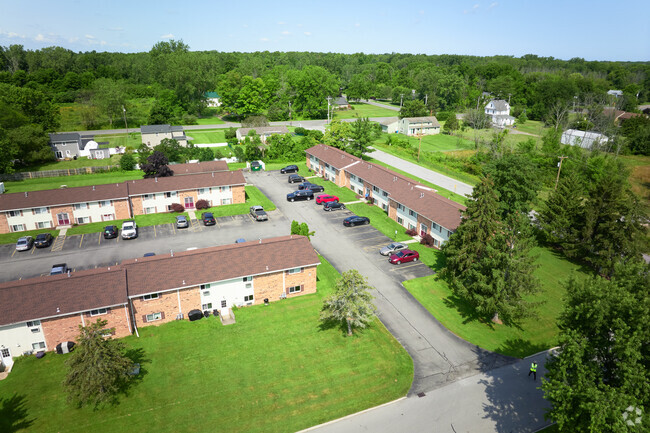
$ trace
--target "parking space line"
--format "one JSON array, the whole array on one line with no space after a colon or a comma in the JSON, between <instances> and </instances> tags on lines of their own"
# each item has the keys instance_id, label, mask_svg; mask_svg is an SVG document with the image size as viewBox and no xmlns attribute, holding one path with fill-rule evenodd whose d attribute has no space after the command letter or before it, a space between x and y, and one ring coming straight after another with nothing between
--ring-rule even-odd
<instances>
[{"instance_id":1,"label":"parking space line","mask_svg":"<svg viewBox=\"0 0 650 433\"><path fill-rule=\"evenodd\" d=\"M11 257L13 257L16 252L15 248L14 251L12 253Z\"/></svg>"},{"instance_id":2,"label":"parking space line","mask_svg":"<svg viewBox=\"0 0 650 433\"><path fill-rule=\"evenodd\" d=\"M33 250L29 253L33 255L35 250L36 250L36 249L35 245L32 249Z\"/></svg>"},{"instance_id":3,"label":"parking space line","mask_svg":"<svg viewBox=\"0 0 650 433\"><path fill-rule=\"evenodd\" d=\"M173 235L176 235L175 224L171 223L171 227L172 229Z\"/></svg>"},{"instance_id":4,"label":"parking space line","mask_svg":"<svg viewBox=\"0 0 650 433\"><path fill-rule=\"evenodd\" d=\"M81 248L84 236L84 234L82 234L81 237L79 245L79 248Z\"/></svg>"},{"instance_id":5,"label":"parking space line","mask_svg":"<svg viewBox=\"0 0 650 433\"><path fill-rule=\"evenodd\" d=\"M392 271L402 269L408 269L417 266L419 266L419 263L412 263L408 265L400 264L401 265L396 265L390 270Z\"/></svg>"},{"instance_id":6,"label":"parking space line","mask_svg":"<svg viewBox=\"0 0 650 433\"><path fill-rule=\"evenodd\" d=\"M157 237L156 226L157 225L153 225L154 231L154 235L155 239Z\"/></svg>"}]
</instances>

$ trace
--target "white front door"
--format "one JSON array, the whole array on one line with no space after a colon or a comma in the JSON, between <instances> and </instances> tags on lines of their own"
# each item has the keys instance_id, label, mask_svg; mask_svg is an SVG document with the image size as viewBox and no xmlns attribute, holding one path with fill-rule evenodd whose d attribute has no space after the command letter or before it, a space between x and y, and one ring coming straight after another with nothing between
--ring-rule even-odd
<instances>
[{"instance_id":1,"label":"white front door","mask_svg":"<svg viewBox=\"0 0 650 433\"><path fill-rule=\"evenodd\" d=\"M13 365L13 361L10 350L6 348L2 348L1 350L0 348L0 359L3 365L8 368L12 366Z\"/></svg>"}]
</instances>

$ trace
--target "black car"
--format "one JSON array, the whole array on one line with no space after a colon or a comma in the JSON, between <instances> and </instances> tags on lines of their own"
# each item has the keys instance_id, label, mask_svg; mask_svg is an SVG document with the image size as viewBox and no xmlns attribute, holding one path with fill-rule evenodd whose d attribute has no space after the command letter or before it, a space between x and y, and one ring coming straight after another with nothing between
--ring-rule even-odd
<instances>
[{"instance_id":1,"label":"black car","mask_svg":"<svg viewBox=\"0 0 650 433\"><path fill-rule=\"evenodd\" d=\"M109 239L116 238L118 235L118 227L114 225L110 225L112 226L108 226L104 227L104 230L103 235L105 239Z\"/></svg>"},{"instance_id":2,"label":"black car","mask_svg":"<svg viewBox=\"0 0 650 433\"><path fill-rule=\"evenodd\" d=\"M214 225L216 224L216 221L212 213L210 212L206 212L202 214L202 219L205 226Z\"/></svg>"},{"instance_id":3,"label":"black car","mask_svg":"<svg viewBox=\"0 0 650 433\"><path fill-rule=\"evenodd\" d=\"M297 174L292 174L288 176L288 183L296 183L305 182L305 178L304 177Z\"/></svg>"},{"instance_id":4,"label":"black car","mask_svg":"<svg viewBox=\"0 0 650 433\"><path fill-rule=\"evenodd\" d=\"M313 198L313 191L309 189L304 189L306 190L300 190L287 194L287 201L291 201L291 202L299 200L312 200Z\"/></svg>"},{"instance_id":5,"label":"black car","mask_svg":"<svg viewBox=\"0 0 650 433\"><path fill-rule=\"evenodd\" d=\"M36 248L42 248L49 247L52 243L54 239L52 235L49 233L41 233L36 236L34 244Z\"/></svg>"},{"instance_id":6,"label":"black car","mask_svg":"<svg viewBox=\"0 0 650 433\"><path fill-rule=\"evenodd\" d=\"M368 224L370 223L370 219L367 217L355 216L351 216L349 217L344 219L343 221L343 225L347 227L359 225Z\"/></svg>"},{"instance_id":7,"label":"black car","mask_svg":"<svg viewBox=\"0 0 650 433\"><path fill-rule=\"evenodd\" d=\"M285 167L280 170L281 174L294 173L298 172L299 169L298 169L297 165L290 165Z\"/></svg>"},{"instance_id":8,"label":"black car","mask_svg":"<svg viewBox=\"0 0 650 433\"><path fill-rule=\"evenodd\" d=\"M334 201L330 202L325 202L323 205L323 210L326 211L342 210L346 209L345 205L342 203Z\"/></svg>"},{"instance_id":9,"label":"black car","mask_svg":"<svg viewBox=\"0 0 650 433\"><path fill-rule=\"evenodd\" d=\"M308 182L304 182L297 186L299 190L304 190L308 189L314 192L322 192L324 191L324 187L320 185L315 184Z\"/></svg>"}]
</instances>

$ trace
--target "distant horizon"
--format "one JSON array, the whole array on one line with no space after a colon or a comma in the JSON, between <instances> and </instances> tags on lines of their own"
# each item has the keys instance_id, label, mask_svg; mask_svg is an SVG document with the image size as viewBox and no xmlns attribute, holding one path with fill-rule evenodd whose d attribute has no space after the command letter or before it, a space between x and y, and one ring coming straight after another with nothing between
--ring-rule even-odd
<instances>
[{"instance_id":1,"label":"distant horizon","mask_svg":"<svg viewBox=\"0 0 650 433\"><path fill-rule=\"evenodd\" d=\"M57 46L79 53L94 51L125 54L147 52L159 41L182 40L194 51L207 51L251 53L260 52L297 52L363 54L459 55L481 57L504 56L518 58L528 54L561 60L576 58L601 62L650 62L650 2L639 0L622 0L615 6L603 0L550 0L543 2L519 0L462 0L455 2L413 0L403 7L387 0L330 1L326 4L283 0L272 3L256 0L235 4L231 2L196 0L181 5L171 0L161 0L156 2L115 0L100 4L75 0L17 2L12 0L0 0L0 46L21 45L28 51Z\"/></svg>"}]
</instances>

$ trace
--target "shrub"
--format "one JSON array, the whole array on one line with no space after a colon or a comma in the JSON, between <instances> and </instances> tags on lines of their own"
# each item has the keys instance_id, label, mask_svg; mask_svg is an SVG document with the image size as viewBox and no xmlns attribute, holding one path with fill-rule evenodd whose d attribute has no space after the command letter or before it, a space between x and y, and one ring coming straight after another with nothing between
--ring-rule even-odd
<instances>
[{"instance_id":1,"label":"shrub","mask_svg":"<svg viewBox=\"0 0 650 433\"><path fill-rule=\"evenodd\" d=\"M130 152L123 154L120 158L119 164L121 169L126 171L130 171L135 169L136 161L134 155Z\"/></svg>"},{"instance_id":2,"label":"shrub","mask_svg":"<svg viewBox=\"0 0 650 433\"><path fill-rule=\"evenodd\" d=\"M410 236L415 236L417 235L417 231L413 228L405 230L405 234L409 235Z\"/></svg>"},{"instance_id":3,"label":"shrub","mask_svg":"<svg viewBox=\"0 0 650 433\"><path fill-rule=\"evenodd\" d=\"M300 127L296 127L294 131L296 135L300 135L303 136L308 134L308 130L306 128Z\"/></svg>"},{"instance_id":4,"label":"shrub","mask_svg":"<svg viewBox=\"0 0 650 433\"><path fill-rule=\"evenodd\" d=\"M203 209L208 209L210 206L209 202L207 200L203 199L199 200L198 200L195 205L196 209L200 210Z\"/></svg>"},{"instance_id":5,"label":"shrub","mask_svg":"<svg viewBox=\"0 0 650 433\"><path fill-rule=\"evenodd\" d=\"M179 203L174 203L170 205L170 207L172 212L183 212L185 209L183 205Z\"/></svg>"},{"instance_id":6,"label":"shrub","mask_svg":"<svg viewBox=\"0 0 650 433\"><path fill-rule=\"evenodd\" d=\"M227 129L226 128L225 135L226 140L234 138L236 138L236 128L232 127L231 127Z\"/></svg>"},{"instance_id":7,"label":"shrub","mask_svg":"<svg viewBox=\"0 0 650 433\"><path fill-rule=\"evenodd\" d=\"M421 244L429 247L433 247L434 245L434 241L433 237L429 234L428 233L423 235L422 238L420 242Z\"/></svg>"}]
</instances>

